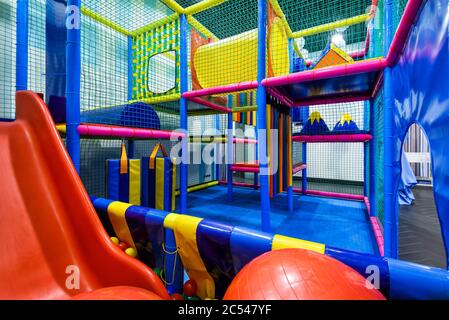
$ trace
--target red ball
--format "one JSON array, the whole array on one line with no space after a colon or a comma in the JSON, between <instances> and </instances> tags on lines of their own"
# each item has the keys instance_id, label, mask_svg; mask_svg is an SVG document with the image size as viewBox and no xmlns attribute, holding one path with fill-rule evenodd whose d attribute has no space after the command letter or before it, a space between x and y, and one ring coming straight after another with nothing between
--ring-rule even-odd
<instances>
[{"instance_id":1,"label":"red ball","mask_svg":"<svg viewBox=\"0 0 449 320\"><path fill-rule=\"evenodd\" d=\"M124 242L120 242L119 244L119 248L123 251L124 251L129 248L128 244Z\"/></svg>"},{"instance_id":2,"label":"red ball","mask_svg":"<svg viewBox=\"0 0 449 320\"><path fill-rule=\"evenodd\" d=\"M195 281L193 280L189 280L184 284L183 288L183 292L186 296L191 297L196 296L197 292L197 285Z\"/></svg>"},{"instance_id":3,"label":"red ball","mask_svg":"<svg viewBox=\"0 0 449 320\"><path fill-rule=\"evenodd\" d=\"M180 294L176 293L171 295L172 300L184 300L184 297Z\"/></svg>"},{"instance_id":4,"label":"red ball","mask_svg":"<svg viewBox=\"0 0 449 320\"><path fill-rule=\"evenodd\" d=\"M348 266L330 257L315 252L299 249L286 249L267 253L255 259L242 269L234 279L224 296L224 300L385 300L382 294L375 288L367 284L365 278Z\"/></svg>"}]
</instances>

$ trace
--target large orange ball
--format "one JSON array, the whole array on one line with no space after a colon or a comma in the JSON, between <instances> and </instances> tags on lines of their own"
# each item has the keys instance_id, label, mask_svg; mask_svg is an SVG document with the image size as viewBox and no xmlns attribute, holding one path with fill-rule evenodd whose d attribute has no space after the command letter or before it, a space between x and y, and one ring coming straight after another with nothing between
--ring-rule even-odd
<instances>
[{"instance_id":1,"label":"large orange ball","mask_svg":"<svg viewBox=\"0 0 449 320\"><path fill-rule=\"evenodd\" d=\"M255 259L241 270L231 284L224 297L225 300L385 300L384 296L373 287L367 284L365 279L353 269L338 261L325 255L300 249L286 249L267 253Z\"/></svg>"}]
</instances>

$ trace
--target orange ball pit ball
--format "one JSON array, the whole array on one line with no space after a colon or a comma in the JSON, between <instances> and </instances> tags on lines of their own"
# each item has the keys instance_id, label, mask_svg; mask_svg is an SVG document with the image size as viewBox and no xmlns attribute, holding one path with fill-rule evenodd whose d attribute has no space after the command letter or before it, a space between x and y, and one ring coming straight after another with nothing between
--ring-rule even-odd
<instances>
[{"instance_id":1,"label":"orange ball pit ball","mask_svg":"<svg viewBox=\"0 0 449 320\"><path fill-rule=\"evenodd\" d=\"M384 296L376 289L367 283L364 277L348 266L330 257L315 252L298 249L286 249L267 253L255 259L241 270L230 285L223 300L385 300Z\"/></svg>"}]
</instances>

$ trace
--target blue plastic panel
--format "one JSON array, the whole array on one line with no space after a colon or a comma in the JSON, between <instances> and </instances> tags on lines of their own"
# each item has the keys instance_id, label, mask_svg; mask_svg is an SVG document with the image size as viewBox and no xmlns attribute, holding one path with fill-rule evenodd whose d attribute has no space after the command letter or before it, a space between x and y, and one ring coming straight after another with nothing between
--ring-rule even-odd
<instances>
[{"instance_id":1,"label":"blue plastic panel","mask_svg":"<svg viewBox=\"0 0 449 320\"><path fill-rule=\"evenodd\" d=\"M416 24L413 28L405 50L398 64L392 69L394 106L394 119L393 123L394 139L394 150L384 150L392 153L394 158L393 166L394 171L393 187L396 195L401 175L401 154L402 144L410 126L414 123L418 123L428 135L431 151L435 202L439 216L446 253L448 252L449 230L449 168L448 164L449 144L449 91L448 87L449 79L449 53L448 30L449 26L448 11L449 0L433 0L426 3ZM397 206L393 215L397 217ZM387 234L386 236L395 237Z\"/></svg>"}]
</instances>

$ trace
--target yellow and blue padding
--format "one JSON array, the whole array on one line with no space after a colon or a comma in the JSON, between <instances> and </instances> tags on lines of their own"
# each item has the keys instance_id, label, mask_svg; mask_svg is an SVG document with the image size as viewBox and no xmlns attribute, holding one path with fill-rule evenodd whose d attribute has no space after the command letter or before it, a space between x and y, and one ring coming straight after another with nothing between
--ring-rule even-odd
<instances>
[{"instance_id":1,"label":"yellow and blue padding","mask_svg":"<svg viewBox=\"0 0 449 320\"><path fill-rule=\"evenodd\" d=\"M142 158L142 168L141 173L142 181L142 205L148 207L170 212L175 210L176 184L176 166L172 160L167 155L165 149L161 148L163 151L163 157L157 157L157 152L162 145L157 145L153 151L150 157L146 157Z\"/></svg>"},{"instance_id":2,"label":"yellow and blue padding","mask_svg":"<svg viewBox=\"0 0 449 320\"><path fill-rule=\"evenodd\" d=\"M371 265L378 266L380 271L380 289L388 297L390 277L388 261L381 257L361 254L326 246L322 244L258 231L244 228L230 226L186 215L170 214L158 210L145 208L103 199L91 198L94 206L110 235L116 235L123 241L129 241L137 250L140 259L151 267L163 268L163 257L164 227L174 231L179 256L191 279L195 280L198 285L198 295L202 298L222 298L225 291L236 275L243 267L257 257L272 250L280 250L288 248L298 248L312 251L332 257L350 266L361 274L365 274L367 267ZM174 270L164 270L169 273Z\"/></svg>"},{"instance_id":3,"label":"yellow and blue padding","mask_svg":"<svg viewBox=\"0 0 449 320\"><path fill-rule=\"evenodd\" d=\"M164 262L163 245L164 239L164 232L163 223L167 214L166 212L138 206L134 206L121 202L91 197L92 202L106 230L110 236L114 236L136 249L138 254L139 259L152 268L164 268Z\"/></svg>"},{"instance_id":4,"label":"yellow and blue padding","mask_svg":"<svg viewBox=\"0 0 449 320\"><path fill-rule=\"evenodd\" d=\"M125 146L122 144L122 152L119 160L106 160L106 174L107 196L108 199L113 200L120 201L137 205L141 205L141 189L140 185L141 173L141 169L140 160L130 160L127 158Z\"/></svg>"}]
</instances>

